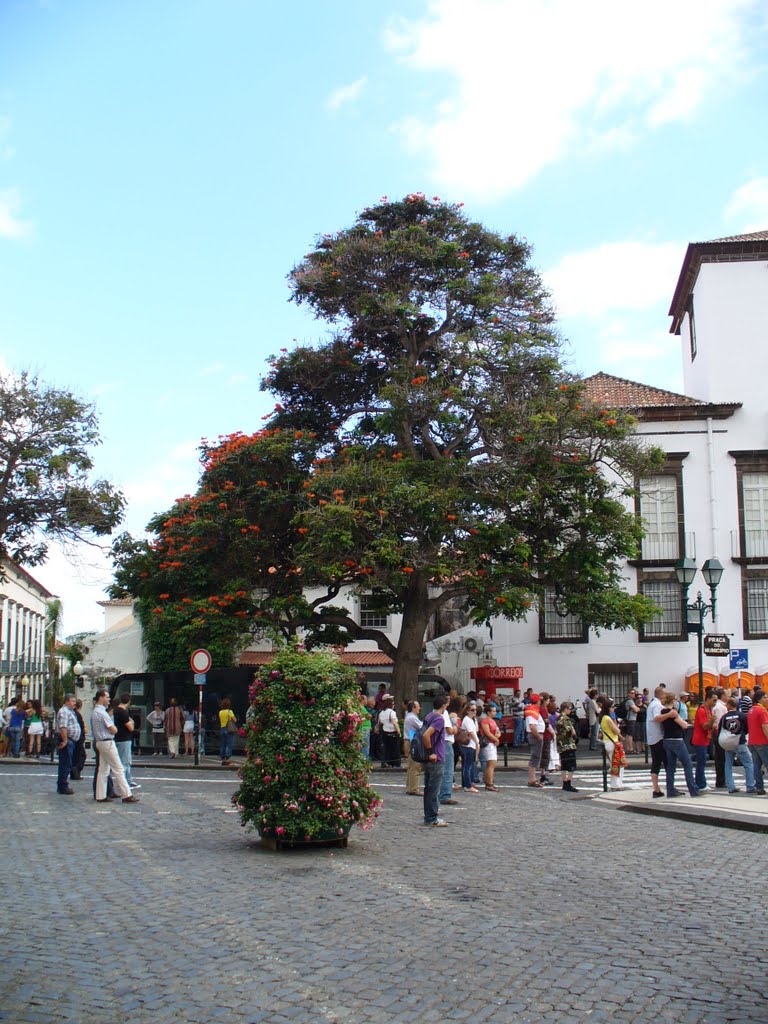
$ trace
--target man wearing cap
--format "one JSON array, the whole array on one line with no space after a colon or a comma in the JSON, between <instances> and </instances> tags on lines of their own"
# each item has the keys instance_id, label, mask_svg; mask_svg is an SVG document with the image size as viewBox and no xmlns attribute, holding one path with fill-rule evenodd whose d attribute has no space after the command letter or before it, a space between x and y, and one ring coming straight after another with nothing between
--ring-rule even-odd
<instances>
[{"instance_id":1,"label":"man wearing cap","mask_svg":"<svg viewBox=\"0 0 768 1024\"><path fill-rule=\"evenodd\" d=\"M448 823L439 816L439 796L443 773L445 754L445 724L443 712L448 703L448 695L440 694L433 699L433 711L426 716L424 723L427 727L424 733L424 746L429 752L429 760L424 765L424 793L423 797L424 817L424 825L430 827L445 827Z\"/></svg>"},{"instance_id":2,"label":"man wearing cap","mask_svg":"<svg viewBox=\"0 0 768 1024\"><path fill-rule=\"evenodd\" d=\"M69 785L73 756L76 742L80 738L81 730L74 710L76 697L74 693L67 693L56 717L56 727L59 733L59 740L57 745L58 763L57 792L62 795L72 795L74 792Z\"/></svg>"},{"instance_id":3,"label":"man wearing cap","mask_svg":"<svg viewBox=\"0 0 768 1024\"><path fill-rule=\"evenodd\" d=\"M126 781L124 770L117 753L114 738L117 728L106 710L110 700L108 690L98 689L96 695L95 704L91 721L92 736L99 755L99 766L96 781L95 800L99 802L107 802L107 777L111 774L116 795L123 798L123 803L139 803L139 798L131 795L131 791Z\"/></svg>"}]
</instances>

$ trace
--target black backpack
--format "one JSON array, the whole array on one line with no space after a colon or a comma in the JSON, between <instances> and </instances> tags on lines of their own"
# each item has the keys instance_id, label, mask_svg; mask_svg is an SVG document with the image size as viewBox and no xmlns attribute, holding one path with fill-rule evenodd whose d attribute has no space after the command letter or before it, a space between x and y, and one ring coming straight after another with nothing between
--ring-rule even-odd
<instances>
[{"instance_id":1,"label":"black backpack","mask_svg":"<svg viewBox=\"0 0 768 1024\"><path fill-rule=\"evenodd\" d=\"M410 741L410 755L413 760L418 763L428 763L430 757L431 751L426 748L424 741L424 734L429 727L429 723L425 722L420 728L414 731Z\"/></svg>"}]
</instances>

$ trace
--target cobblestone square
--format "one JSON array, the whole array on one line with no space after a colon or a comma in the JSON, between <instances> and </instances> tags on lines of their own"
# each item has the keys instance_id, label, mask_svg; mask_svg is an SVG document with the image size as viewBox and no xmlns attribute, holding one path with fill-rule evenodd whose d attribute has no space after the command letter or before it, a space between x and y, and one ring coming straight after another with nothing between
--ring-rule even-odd
<instances>
[{"instance_id":1,"label":"cobblestone square","mask_svg":"<svg viewBox=\"0 0 768 1024\"><path fill-rule=\"evenodd\" d=\"M753 909L762 905L765 836L630 814L587 798L504 787L497 794L461 795L460 806L445 808L450 828L421 828L421 800L405 796L400 776L376 776L385 802L379 825L369 833L353 831L347 850L267 852L241 828L229 800L237 779L226 774L141 770L141 804L100 806L91 800L90 769L71 798L57 796L50 766L0 770L6 875L0 975L0 1020L18 1024L107 1021L111 1024L310 1022L353 1024L414 1021L555 1022L765 1023L767 950Z\"/></svg>"}]
</instances>

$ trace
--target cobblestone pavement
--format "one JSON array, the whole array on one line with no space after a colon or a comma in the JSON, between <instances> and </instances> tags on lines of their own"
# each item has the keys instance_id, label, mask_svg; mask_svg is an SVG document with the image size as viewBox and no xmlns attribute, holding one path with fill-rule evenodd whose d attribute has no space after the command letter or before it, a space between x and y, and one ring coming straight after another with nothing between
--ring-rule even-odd
<instances>
[{"instance_id":1,"label":"cobblestone pavement","mask_svg":"<svg viewBox=\"0 0 768 1024\"><path fill-rule=\"evenodd\" d=\"M404 795L401 777L378 776L385 803L380 824L369 833L353 832L348 850L267 852L241 826L228 801L237 780L216 775L142 770L141 804L96 806L89 777L78 783L75 797L58 797L50 767L0 769L5 911L0 932L0 1020L19 1024L71 1022L117 1024L300 1022L350 1024L461 1021L486 1024L604 1022L692 1024L765 1024L768 950L750 916L759 905L748 893L765 890L753 867L765 865L765 836L621 813L603 802L552 791L503 790L497 794L460 795L460 806L445 808L450 828L421 828L421 800Z\"/></svg>"}]
</instances>

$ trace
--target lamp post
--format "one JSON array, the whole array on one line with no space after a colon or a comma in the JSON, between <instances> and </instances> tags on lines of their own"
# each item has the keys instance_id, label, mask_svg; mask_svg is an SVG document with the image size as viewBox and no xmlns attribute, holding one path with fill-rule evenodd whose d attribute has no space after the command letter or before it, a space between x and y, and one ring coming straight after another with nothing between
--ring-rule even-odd
<instances>
[{"instance_id":1,"label":"lamp post","mask_svg":"<svg viewBox=\"0 0 768 1024\"><path fill-rule=\"evenodd\" d=\"M683 594L687 613L692 613L686 616L686 625L688 633L696 633L698 638L698 652L699 704L703 703L704 697L703 672L703 651L704 619L709 613L714 623L716 615L716 591L722 577L724 570L718 559L713 557L706 560L701 570L711 594L711 602L705 603L700 590L697 594L696 602L688 603L688 590L696 575L697 569L695 562L689 558L684 558L678 561L675 567L675 572Z\"/></svg>"}]
</instances>

